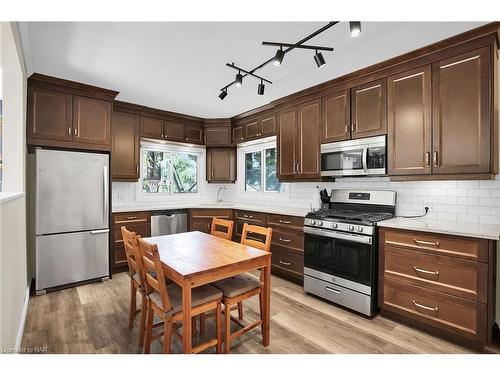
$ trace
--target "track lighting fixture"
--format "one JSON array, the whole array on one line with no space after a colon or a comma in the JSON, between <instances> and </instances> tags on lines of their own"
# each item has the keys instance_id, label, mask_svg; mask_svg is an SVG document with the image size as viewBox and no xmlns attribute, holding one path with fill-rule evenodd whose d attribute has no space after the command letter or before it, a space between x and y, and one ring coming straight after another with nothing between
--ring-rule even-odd
<instances>
[{"instance_id":1,"label":"track lighting fixture","mask_svg":"<svg viewBox=\"0 0 500 375\"><path fill-rule=\"evenodd\" d=\"M236 87L240 87L242 86L243 78L243 77L240 71L236 74L235 83Z\"/></svg>"},{"instance_id":2,"label":"track lighting fixture","mask_svg":"<svg viewBox=\"0 0 500 375\"><path fill-rule=\"evenodd\" d=\"M221 91L219 95L219 97L221 100L225 100L224 99L227 95L227 89L225 89Z\"/></svg>"},{"instance_id":3,"label":"track lighting fixture","mask_svg":"<svg viewBox=\"0 0 500 375\"><path fill-rule=\"evenodd\" d=\"M263 84L263 80L262 79L258 86L258 90L257 91L258 95L264 95L265 87L264 82Z\"/></svg>"},{"instance_id":4,"label":"track lighting fixture","mask_svg":"<svg viewBox=\"0 0 500 375\"><path fill-rule=\"evenodd\" d=\"M350 29L350 33L351 37L357 37L360 35L361 35L362 30L361 29L361 22L359 21L350 21L349 24Z\"/></svg>"},{"instance_id":5,"label":"track lighting fixture","mask_svg":"<svg viewBox=\"0 0 500 375\"><path fill-rule=\"evenodd\" d=\"M282 48L282 46L281 45L279 51L278 49L273 60L273 64L276 66L281 66L284 56L285 53L284 52Z\"/></svg>"},{"instance_id":6,"label":"track lighting fixture","mask_svg":"<svg viewBox=\"0 0 500 375\"><path fill-rule=\"evenodd\" d=\"M316 49L316 54L314 55L314 59L318 67L319 68L320 68L326 64L325 60L321 52L318 52Z\"/></svg>"}]
</instances>

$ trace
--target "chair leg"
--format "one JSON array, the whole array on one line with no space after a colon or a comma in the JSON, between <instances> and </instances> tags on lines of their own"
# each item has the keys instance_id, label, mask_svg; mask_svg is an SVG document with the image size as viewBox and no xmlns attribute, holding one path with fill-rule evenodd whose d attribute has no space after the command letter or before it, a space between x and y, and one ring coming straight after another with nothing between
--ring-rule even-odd
<instances>
[{"instance_id":1,"label":"chair leg","mask_svg":"<svg viewBox=\"0 0 500 375\"><path fill-rule=\"evenodd\" d=\"M263 316L263 294L261 289L261 292L259 294L259 302L260 314L260 318L262 322L261 327L261 331L263 335L264 333L264 326L263 321L264 323Z\"/></svg>"},{"instance_id":2,"label":"chair leg","mask_svg":"<svg viewBox=\"0 0 500 375\"><path fill-rule=\"evenodd\" d=\"M173 323L171 322L166 322L164 326L163 349L164 354L166 354L170 353L170 346L172 333Z\"/></svg>"},{"instance_id":3,"label":"chair leg","mask_svg":"<svg viewBox=\"0 0 500 375\"><path fill-rule=\"evenodd\" d=\"M238 302L238 319L241 320L243 319L243 302Z\"/></svg>"},{"instance_id":4,"label":"chair leg","mask_svg":"<svg viewBox=\"0 0 500 375\"><path fill-rule=\"evenodd\" d=\"M129 329L132 329L136 313L136 292L137 294L136 286L132 278L130 278L130 292L131 292L130 297L130 301L129 322Z\"/></svg>"},{"instance_id":5,"label":"chair leg","mask_svg":"<svg viewBox=\"0 0 500 375\"><path fill-rule=\"evenodd\" d=\"M154 311L151 305L151 301L148 301L147 313L146 326L146 335L144 347L144 352L145 354L149 354L151 345L152 333L153 323Z\"/></svg>"},{"instance_id":6,"label":"chair leg","mask_svg":"<svg viewBox=\"0 0 500 375\"><path fill-rule=\"evenodd\" d=\"M222 352L222 337L221 316L221 304L220 302L217 304L215 320L216 318L216 336L217 340L216 353L219 353L218 354ZM200 330L201 332L201 328L200 326ZM204 322L204 317L203 320Z\"/></svg>"},{"instance_id":7,"label":"chair leg","mask_svg":"<svg viewBox=\"0 0 500 375\"><path fill-rule=\"evenodd\" d=\"M147 299L145 295L141 293L141 312L139 332L139 341L138 345L139 351L144 347L145 329L146 316L148 308L147 307Z\"/></svg>"},{"instance_id":8,"label":"chair leg","mask_svg":"<svg viewBox=\"0 0 500 375\"><path fill-rule=\"evenodd\" d=\"M203 336L205 332L205 313L201 313L200 316L200 335Z\"/></svg>"},{"instance_id":9,"label":"chair leg","mask_svg":"<svg viewBox=\"0 0 500 375\"><path fill-rule=\"evenodd\" d=\"M225 326L224 350L224 353L228 354L230 352L231 342L230 335L231 337L231 308L228 300L225 300L224 303Z\"/></svg>"}]
</instances>

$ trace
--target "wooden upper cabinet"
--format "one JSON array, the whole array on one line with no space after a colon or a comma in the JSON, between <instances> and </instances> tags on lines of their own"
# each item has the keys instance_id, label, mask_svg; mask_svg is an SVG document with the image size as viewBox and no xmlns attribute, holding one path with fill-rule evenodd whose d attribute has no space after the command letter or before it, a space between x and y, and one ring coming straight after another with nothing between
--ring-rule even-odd
<instances>
[{"instance_id":1,"label":"wooden upper cabinet","mask_svg":"<svg viewBox=\"0 0 500 375\"><path fill-rule=\"evenodd\" d=\"M166 120L164 124L164 138L171 141L183 141L185 140L184 133L184 124L177 122L170 121Z\"/></svg>"},{"instance_id":2,"label":"wooden upper cabinet","mask_svg":"<svg viewBox=\"0 0 500 375\"><path fill-rule=\"evenodd\" d=\"M298 163L297 169L298 173L301 178L315 178L320 176L320 146L319 133L321 113L321 100L316 100L311 102L305 103L298 106L297 115L298 119L297 126L298 135L297 140L297 148L298 154L296 158Z\"/></svg>"},{"instance_id":3,"label":"wooden upper cabinet","mask_svg":"<svg viewBox=\"0 0 500 375\"><path fill-rule=\"evenodd\" d=\"M271 116L267 116L262 118L261 125L261 135L264 136L270 136L275 135L277 130L276 123L276 117L277 116L273 115Z\"/></svg>"},{"instance_id":4,"label":"wooden upper cabinet","mask_svg":"<svg viewBox=\"0 0 500 375\"><path fill-rule=\"evenodd\" d=\"M255 138L261 135L261 121L257 119L244 124L244 129L245 139L248 139Z\"/></svg>"},{"instance_id":5,"label":"wooden upper cabinet","mask_svg":"<svg viewBox=\"0 0 500 375\"><path fill-rule=\"evenodd\" d=\"M324 142L329 142L350 139L350 90L344 90L337 93L332 94L323 98L323 106L322 129L321 140Z\"/></svg>"},{"instance_id":6,"label":"wooden upper cabinet","mask_svg":"<svg viewBox=\"0 0 500 375\"><path fill-rule=\"evenodd\" d=\"M156 118L151 117L141 116L140 121L140 136L148 138L161 139L163 138L163 132L164 120Z\"/></svg>"},{"instance_id":7,"label":"wooden upper cabinet","mask_svg":"<svg viewBox=\"0 0 500 375\"><path fill-rule=\"evenodd\" d=\"M233 183L236 179L236 150L233 148L207 148L206 176L208 182L227 183L225 182Z\"/></svg>"},{"instance_id":8,"label":"wooden upper cabinet","mask_svg":"<svg viewBox=\"0 0 500 375\"><path fill-rule=\"evenodd\" d=\"M189 143L202 144L203 144L204 139L203 126L187 125L184 130L185 136L185 141Z\"/></svg>"},{"instance_id":9,"label":"wooden upper cabinet","mask_svg":"<svg viewBox=\"0 0 500 375\"><path fill-rule=\"evenodd\" d=\"M400 175L431 174L431 168L431 79L431 66L429 65L400 74L388 78L387 86L388 120L388 135L387 139L388 153L388 175Z\"/></svg>"},{"instance_id":10,"label":"wooden upper cabinet","mask_svg":"<svg viewBox=\"0 0 500 375\"><path fill-rule=\"evenodd\" d=\"M492 88L490 47L485 47L433 64L433 172L441 174L452 173L491 173L490 151L491 121L491 110L490 105Z\"/></svg>"},{"instance_id":11,"label":"wooden upper cabinet","mask_svg":"<svg viewBox=\"0 0 500 375\"><path fill-rule=\"evenodd\" d=\"M34 87L30 87L28 91L28 114L27 137L38 138L53 140L72 141L73 137L73 96L70 94Z\"/></svg>"},{"instance_id":12,"label":"wooden upper cabinet","mask_svg":"<svg viewBox=\"0 0 500 375\"><path fill-rule=\"evenodd\" d=\"M386 112L386 81L384 79L355 87L351 89L351 135L353 139L386 134L387 127Z\"/></svg>"},{"instance_id":13,"label":"wooden upper cabinet","mask_svg":"<svg viewBox=\"0 0 500 375\"><path fill-rule=\"evenodd\" d=\"M239 125L232 128L232 142L235 143L239 142L244 140L244 134L243 125Z\"/></svg>"},{"instance_id":14,"label":"wooden upper cabinet","mask_svg":"<svg viewBox=\"0 0 500 375\"><path fill-rule=\"evenodd\" d=\"M225 127L207 127L205 130L205 145L212 147L230 146L232 142L231 139L231 129L230 125Z\"/></svg>"},{"instance_id":15,"label":"wooden upper cabinet","mask_svg":"<svg viewBox=\"0 0 500 375\"><path fill-rule=\"evenodd\" d=\"M107 145L111 145L111 119L112 105L110 101L96 99L80 96L74 96L73 101L73 130L74 136L73 141L83 143Z\"/></svg>"},{"instance_id":16,"label":"wooden upper cabinet","mask_svg":"<svg viewBox=\"0 0 500 375\"><path fill-rule=\"evenodd\" d=\"M139 140L140 116L124 112L114 111L113 116L112 156L112 180L137 181L139 177L140 144Z\"/></svg>"},{"instance_id":17,"label":"wooden upper cabinet","mask_svg":"<svg viewBox=\"0 0 500 375\"><path fill-rule=\"evenodd\" d=\"M296 140L297 136L297 111L295 107L279 113L278 118L278 139L277 143L278 149L278 177L280 180L293 179L297 173L296 150L297 144Z\"/></svg>"}]
</instances>

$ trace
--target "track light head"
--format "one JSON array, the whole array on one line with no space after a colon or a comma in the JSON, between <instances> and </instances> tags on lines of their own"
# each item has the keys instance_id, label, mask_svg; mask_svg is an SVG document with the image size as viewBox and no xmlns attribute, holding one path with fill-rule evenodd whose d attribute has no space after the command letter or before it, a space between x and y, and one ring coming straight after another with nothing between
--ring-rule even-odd
<instances>
[{"instance_id":1,"label":"track light head","mask_svg":"<svg viewBox=\"0 0 500 375\"><path fill-rule=\"evenodd\" d=\"M225 89L221 91L219 95L219 97L221 100L225 100L223 99L227 96L228 92L227 94L227 89Z\"/></svg>"},{"instance_id":2,"label":"track light head","mask_svg":"<svg viewBox=\"0 0 500 375\"><path fill-rule=\"evenodd\" d=\"M258 92L257 90L258 95L264 95L265 87L265 86L262 80L261 81L258 85Z\"/></svg>"},{"instance_id":3,"label":"track light head","mask_svg":"<svg viewBox=\"0 0 500 375\"><path fill-rule=\"evenodd\" d=\"M326 64L325 60L321 52L316 51L316 54L314 55L314 59L318 67L319 68L320 68Z\"/></svg>"},{"instance_id":4,"label":"track light head","mask_svg":"<svg viewBox=\"0 0 500 375\"><path fill-rule=\"evenodd\" d=\"M362 34L361 26L361 22L359 21L350 21L349 23L350 29L350 33L351 37L357 37Z\"/></svg>"},{"instance_id":5,"label":"track light head","mask_svg":"<svg viewBox=\"0 0 500 375\"><path fill-rule=\"evenodd\" d=\"M241 87L242 85L243 80L243 76L242 76L241 72L239 72L236 74L235 83L236 87Z\"/></svg>"},{"instance_id":6,"label":"track light head","mask_svg":"<svg viewBox=\"0 0 500 375\"><path fill-rule=\"evenodd\" d=\"M284 56L284 52L281 46L279 50L277 50L277 51L273 61L273 64L277 66L281 66Z\"/></svg>"}]
</instances>

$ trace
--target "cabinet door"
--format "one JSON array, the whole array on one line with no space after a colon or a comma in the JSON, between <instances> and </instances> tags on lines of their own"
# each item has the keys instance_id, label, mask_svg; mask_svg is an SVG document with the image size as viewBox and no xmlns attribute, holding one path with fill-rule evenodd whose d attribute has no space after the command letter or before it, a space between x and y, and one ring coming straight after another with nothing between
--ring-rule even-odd
<instances>
[{"instance_id":1,"label":"cabinet door","mask_svg":"<svg viewBox=\"0 0 500 375\"><path fill-rule=\"evenodd\" d=\"M193 219L191 222L191 226L190 230L193 231L199 231L205 233L210 234L211 230L211 224L212 220L210 219Z\"/></svg>"},{"instance_id":2,"label":"cabinet door","mask_svg":"<svg viewBox=\"0 0 500 375\"><path fill-rule=\"evenodd\" d=\"M74 96L73 103L73 126L74 136L73 140L76 142L95 144L110 145L111 141L111 111L112 109L111 102L102 100L79 96Z\"/></svg>"},{"instance_id":3,"label":"cabinet door","mask_svg":"<svg viewBox=\"0 0 500 375\"><path fill-rule=\"evenodd\" d=\"M189 143L202 144L204 139L203 132L203 127L190 125L185 127L184 132L185 130L185 141Z\"/></svg>"},{"instance_id":4,"label":"cabinet door","mask_svg":"<svg viewBox=\"0 0 500 375\"><path fill-rule=\"evenodd\" d=\"M351 108L351 131L353 139L386 134L387 125L386 114L386 84L385 79L354 87L351 91L351 99L352 103Z\"/></svg>"},{"instance_id":5,"label":"cabinet door","mask_svg":"<svg viewBox=\"0 0 500 375\"><path fill-rule=\"evenodd\" d=\"M73 98L71 94L63 93L34 87L30 87L28 93L28 114L27 137L67 141L71 141L73 137L72 125L73 107Z\"/></svg>"},{"instance_id":6,"label":"cabinet door","mask_svg":"<svg viewBox=\"0 0 500 375\"><path fill-rule=\"evenodd\" d=\"M163 139L163 129L164 121L160 119L151 117L141 116L140 135L142 137L158 139Z\"/></svg>"},{"instance_id":7,"label":"cabinet door","mask_svg":"<svg viewBox=\"0 0 500 375\"><path fill-rule=\"evenodd\" d=\"M255 138L259 136L261 131L260 126L261 125L259 120L255 120L247 123L244 126L245 139Z\"/></svg>"},{"instance_id":8,"label":"cabinet door","mask_svg":"<svg viewBox=\"0 0 500 375\"><path fill-rule=\"evenodd\" d=\"M118 180L136 181L139 177L139 137L140 117L138 115L115 111L113 114L112 159L112 178Z\"/></svg>"},{"instance_id":9,"label":"cabinet door","mask_svg":"<svg viewBox=\"0 0 500 375\"><path fill-rule=\"evenodd\" d=\"M185 140L184 133L184 124L176 122L168 121L166 121L164 125L164 138L171 141L183 141Z\"/></svg>"},{"instance_id":10,"label":"cabinet door","mask_svg":"<svg viewBox=\"0 0 500 375\"><path fill-rule=\"evenodd\" d=\"M239 126L236 126L232 128L232 142L235 143L239 142L244 140L243 127L243 125Z\"/></svg>"},{"instance_id":11,"label":"cabinet door","mask_svg":"<svg viewBox=\"0 0 500 375\"><path fill-rule=\"evenodd\" d=\"M430 159L431 155L431 66L423 67L388 78L388 153L389 175L427 174L431 173Z\"/></svg>"},{"instance_id":12,"label":"cabinet door","mask_svg":"<svg viewBox=\"0 0 500 375\"><path fill-rule=\"evenodd\" d=\"M231 127L209 127L205 129L205 144L208 146L231 146Z\"/></svg>"},{"instance_id":13,"label":"cabinet door","mask_svg":"<svg viewBox=\"0 0 500 375\"><path fill-rule=\"evenodd\" d=\"M323 142L329 142L350 139L350 94L349 90L345 90L333 94L323 98L323 113L321 138Z\"/></svg>"},{"instance_id":14,"label":"cabinet door","mask_svg":"<svg viewBox=\"0 0 500 375\"><path fill-rule=\"evenodd\" d=\"M271 136L276 134L276 117L277 116L273 115L268 117L263 117L262 121L261 122L261 135L264 136Z\"/></svg>"},{"instance_id":15,"label":"cabinet door","mask_svg":"<svg viewBox=\"0 0 500 375\"><path fill-rule=\"evenodd\" d=\"M299 164L297 169L301 178L313 178L320 177L320 136L319 132L321 111L320 113L321 103L320 99L300 105L298 108L298 124L297 129L298 133L297 140L298 144L297 149L298 154L297 159Z\"/></svg>"},{"instance_id":16,"label":"cabinet door","mask_svg":"<svg viewBox=\"0 0 500 375\"><path fill-rule=\"evenodd\" d=\"M490 52L489 47L485 47L433 64L433 173L443 174L450 173L490 173L490 154L491 110L490 106L491 96L491 75Z\"/></svg>"},{"instance_id":17,"label":"cabinet door","mask_svg":"<svg viewBox=\"0 0 500 375\"><path fill-rule=\"evenodd\" d=\"M231 148L209 148L207 151L207 182L234 182L236 179L236 150Z\"/></svg>"},{"instance_id":18,"label":"cabinet door","mask_svg":"<svg viewBox=\"0 0 500 375\"><path fill-rule=\"evenodd\" d=\"M280 113L278 117L278 137L277 141L278 149L278 177L280 180L293 179L297 173L296 164L297 164L296 157L296 143L297 121L297 112L295 107Z\"/></svg>"}]
</instances>

